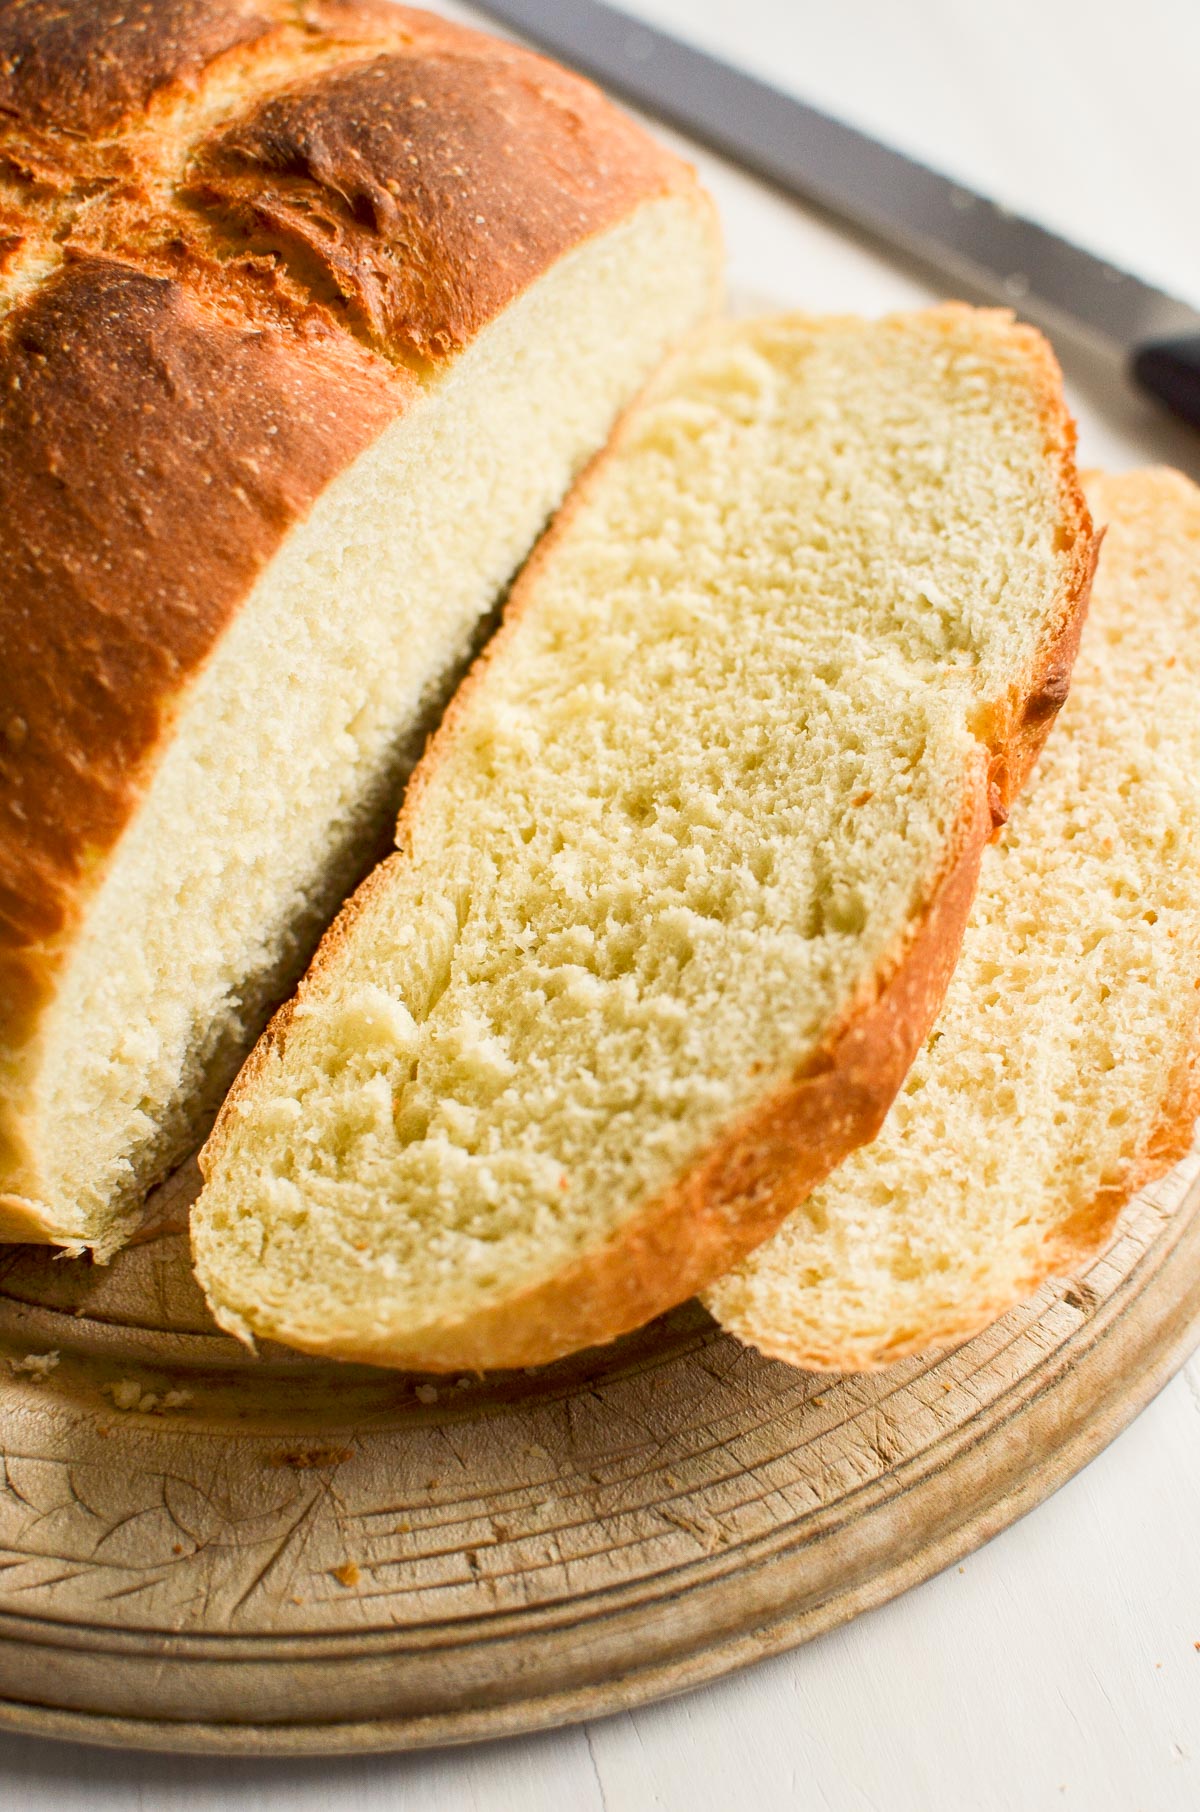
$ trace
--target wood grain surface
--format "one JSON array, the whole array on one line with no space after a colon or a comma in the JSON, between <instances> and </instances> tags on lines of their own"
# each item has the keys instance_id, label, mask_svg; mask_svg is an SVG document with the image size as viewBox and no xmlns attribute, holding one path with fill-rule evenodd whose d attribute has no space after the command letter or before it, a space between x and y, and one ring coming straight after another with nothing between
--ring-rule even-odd
<instances>
[{"instance_id":1,"label":"wood grain surface","mask_svg":"<svg viewBox=\"0 0 1200 1812\"><path fill-rule=\"evenodd\" d=\"M1112 1252L1070 1285L1056 1285L940 1361L907 1361L878 1376L833 1379L797 1371L738 1346L691 1304L626 1340L536 1372L435 1380L319 1363L265 1345L254 1357L214 1327L190 1275L183 1217L197 1180L190 1166L158 1199L164 1229L106 1267L13 1247L0 1262L0 1719L19 1728L145 1747L278 1754L425 1746L553 1725L670 1694L815 1635L941 1569L1053 1490L1129 1420L1189 1352L1200 1323L1200 1155L1132 1204Z\"/></svg>"},{"instance_id":2,"label":"wood grain surface","mask_svg":"<svg viewBox=\"0 0 1200 1812\"><path fill-rule=\"evenodd\" d=\"M1200 1359L1119 1440L1059 1494L971 1558L889 1605L813 1643L679 1699L536 1737L421 1755L261 1761L91 1751L11 1733L0 1735L0 1797L39 1812L200 1811L469 1812L876 1812L1193 1812L1200 1765L1200 1583L1194 1527L1200 1500ZM965 9L943 0L853 0L833 9L784 0L630 0L631 7L704 41L1200 300L1200 239L1191 231L1200 119L1194 104L1200 13L1188 0L1147 0L1134 17L1120 0L1014 0L1008 7ZM845 235L703 153L702 170L722 205L736 282L810 308L878 311L928 302L932 292ZM1071 396L1080 415L1084 461L1117 469L1158 458L1200 475L1199 444L1142 404L1112 371L1063 347ZM22 1512L30 1546L47 1540L56 1498L35 1509ZM26 1726L86 1735L86 1723L20 1714ZM440 10L479 21L451 0L431 0Z\"/></svg>"}]
</instances>

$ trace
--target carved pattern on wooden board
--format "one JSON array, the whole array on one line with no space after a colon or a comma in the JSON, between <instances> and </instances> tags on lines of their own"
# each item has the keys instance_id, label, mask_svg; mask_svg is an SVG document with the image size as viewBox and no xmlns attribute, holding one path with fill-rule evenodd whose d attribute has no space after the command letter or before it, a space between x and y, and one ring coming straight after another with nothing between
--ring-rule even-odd
<instances>
[{"instance_id":1,"label":"carved pattern on wooden board","mask_svg":"<svg viewBox=\"0 0 1200 1812\"><path fill-rule=\"evenodd\" d=\"M1183 1357L1200 1309L1200 1156L1130 1205L1114 1248L1083 1277L1052 1287L940 1361L905 1361L880 1376L832 1378L798 1372L740 1347L691 1304L627 1340L535 1373L447 1381L325 1365L267 1347L255 1359L214 1328L188 1271L186 1234L172 1226L104 1268L19 1247L0 1258L0 1721L103 1741L276 1751L415 1744L532 1727L676 1690L823 1629L937 1569L1051 1491L1136 1412ZM182 1175L171 1207L184 1210L193 1179Z\"/></svg>"}]
</instances>

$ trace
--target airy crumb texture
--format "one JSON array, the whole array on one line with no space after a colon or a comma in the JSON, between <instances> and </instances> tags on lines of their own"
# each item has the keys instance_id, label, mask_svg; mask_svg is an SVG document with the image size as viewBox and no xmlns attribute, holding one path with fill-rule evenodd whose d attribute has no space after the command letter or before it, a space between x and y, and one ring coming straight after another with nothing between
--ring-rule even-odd
<instances>
[{"instance_id":1,"label":"airy crumb texture","mask_svg":"<svg viewBox=\"0 0 1200 1812\"><path fill-rule=\"evenodd\" d=\"M506 628L461 695L410 788L395 857L371 878L327 940L294 1007L279 1019L237 1084L203 1160L209 1183L192 1217L198 1274L223 1324L321 1351L432 1370L533 1363L620 1332L690 1294L771 1230L801 1188L875 1130L937 1008L964 922L993 799L1010 783L1060 700L1093 554L1055 369L1041 340L1003 315L948 308L873 324L791 317L722 327L672 363L631 415L515 592Z\"/></svg>"},{"instance_id":2,"label":"airy crumb texture","mask_svg":"<svg viewBox=\"0 0 1200 1812\"><path fill-rule=\"evenodd\" d=\"M1096 520L1109 525L1071 695L1030 786L998 843L987 852L960 963L937 1024L875 1143L859 1152L792 1214L774 1238L707 1294L706 1304L729 1331L768 1354L807 1366L862 1370L969 1335L1033 1291L1048 1276L1068 1272L1108 1243L1120 1206L1188 1149L1198 1105L1195 1070L1200 1024L1200 491L1175 472L1152 471L1088 482Z\"/></svg>"}]
</instances>

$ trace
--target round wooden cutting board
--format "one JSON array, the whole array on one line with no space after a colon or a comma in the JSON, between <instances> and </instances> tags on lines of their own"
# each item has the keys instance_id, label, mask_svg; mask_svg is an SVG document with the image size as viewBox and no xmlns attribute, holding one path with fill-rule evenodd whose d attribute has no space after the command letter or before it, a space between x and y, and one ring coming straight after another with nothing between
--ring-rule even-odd
<instances>
[{"instance_id":1,"label":"round wooden cutting board","mask_svg":"<svg viewBox=\"0 0 1200 1812\"><path fill-rule=\"evenodd\" d=\"M1114 1248L1083 1277L1051 1288L939 1362L906 1361L880 1376L833 1378L798 1372L739 1347L692 1304L617 1345L535 1373L438 1381L311 1362L274 1348L252 1358L213 1327L189 1274L185 1232L169 1229L104 1267L17 1247L0 1258L0 1722L45 1734L144 1747L285 1754L428 1745L521 1731L617 1709L688 1687L810 1637L920 1581L976 1546L1061 1484L1142 1408L1182 1361L1200 1333L1200 1163L1195 1155L1130 1207ZM178 1220L195 1181L189 1168L164 1193Z\"/></svg>"}]
</instances>

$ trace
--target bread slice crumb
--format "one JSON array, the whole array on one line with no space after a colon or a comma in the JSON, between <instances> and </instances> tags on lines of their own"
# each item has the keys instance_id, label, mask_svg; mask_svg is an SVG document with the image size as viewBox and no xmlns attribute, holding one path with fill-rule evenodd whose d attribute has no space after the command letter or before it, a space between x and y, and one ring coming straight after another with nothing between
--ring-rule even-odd
<instances>
[{"instance_id":1,"label":"bread slice crumb","mask_svg":"<svg viewBox=\"0 0 1200 1812\"><path fill-rule=\"evenodd\" d=\"M1056 368L1042 339L1004 314L952 306L876 322L791 316L728 324L695 343L657 378L559 518L514 591L505 626L454 702L409 790L394 857L371 876L329 935L307 980L244 1070L201 1161L208 1182L191 1218L197 1273L222 1324L327 1354L440 1373L536 1364L625 1331L695 1292L756 1243L846 1152L874 1134L936 1010L960 940L982 851L1063 698L1095 552Z\"/></svg>"},{"instance_id":2,"label":"bread slice crumb","mask_svg":"<svg viewBox=\"0 0 1200 1812\"><path fill-rule=\"evenodd\" d=\"M1070 697L1025 794L988 855L958 969L935 1027L876 1141L852 1157L760 1249L705 1294L707 1307L730 1332L768 1354L807 1367L861 1371L964 1339L1055 1276L1070 1276L1108 1244L1123 1204L1188 1151L1200 1100L1200 492L1179 473L1153 470L1088 481L1088 496L1107 533ZM1062 1299L1085 1318L1095 1310L1094 1291L1075 1278Z\"/></svg>"}]
</instances>

